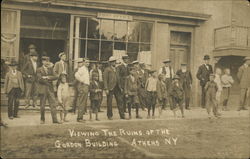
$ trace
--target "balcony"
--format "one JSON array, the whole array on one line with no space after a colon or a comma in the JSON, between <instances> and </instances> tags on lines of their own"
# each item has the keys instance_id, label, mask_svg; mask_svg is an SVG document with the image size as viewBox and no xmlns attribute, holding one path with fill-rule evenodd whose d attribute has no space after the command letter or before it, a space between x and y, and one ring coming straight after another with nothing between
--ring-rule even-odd
<instances>
[{"instance_id":1,"label":"balcony","mask_svg":"<svg viewBox=\"0 0 250 159\"><path fill-rule=\"evenodd\" d=\"M214 48L213 53L214 51L214 56L232 56L230 55L237 56L250 56L250 27L238 26L226 26L224 27L216 28L214 31Z\"/></svg>"}]
</instances>

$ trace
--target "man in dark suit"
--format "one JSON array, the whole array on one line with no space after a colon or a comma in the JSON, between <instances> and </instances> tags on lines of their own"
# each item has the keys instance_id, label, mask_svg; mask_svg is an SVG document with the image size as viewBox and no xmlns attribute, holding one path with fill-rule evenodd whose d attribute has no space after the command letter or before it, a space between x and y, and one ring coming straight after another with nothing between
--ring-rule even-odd
<instances>
[{"instance_id":1,"label":"man in dark suit","mask_svg":"<svg viewBox=\"0 0 250 159\"><path fill-rule=\"evenodd\" d=\"M125 113L126 111L127 113L126 106L126 100L124 92L125 80L129 74L128 65L129 61L129 57L128 55L124 55L123 57L122 55L123 63L117 67L117 73L119 77L119 84L121 91L122 95L121 93L121 103L123 107Z\"/></svg>"},{"instance_id":2,"label":"man in dark suit","mask_svg":"<svg viewBox=\"0 0 250 159\"><path fill-rule=\"evenodd\" d=\"M190 108L189 109L190 97L191 93L192 77L191 72L187 69L187 65L186 63L182 63L181 65L181 69L179 69L176 73L180 78L180 83L184 91L185 103L185 108L189 110Z\"/></svg>"},{"instance_id":3,"label":"man in dark suit","mask_svg":"<svg viewBox=\"0 0 250 159\"><path fill-rule=\"evenodd\" d=\"M240 108L239 106L238 111L243 110L247 110L247 108L245 106L249 101L250 95L250 91L249 93L250 87L250 57L247 57L243 60L245 60L245 63L240 67L238 72L237 75L238 78L240 83ZM248 105L249 104L250 104L249 102ZM247 100L248 98L248 101Z\"/></svg>"},{"instance_id":4,"label":"man in dark suit","mask_svg":"<svg viewBox=\"0 0 250 159\"><path fill-rule=\"evenodd\" d=\"M36 77L37 68L39 67L39 63L37 62L38 58L38 55L35 50L34 52L29 53L30 57L24 65L22 70L23 76L25 80L25 92L26 104L26 108L28 108L30 104L30 97L32 97L33 103L33 107L36 107L37 103L36 104L37 98L37 75Z\"/></svg>"},{"instance_id":5,"label":"man in dark suit","mask_svg":"<svg viewBox=\"0 0 250 159\"><path fill-rule=\"evenodd\" d=\"M121 90L118 83L119 82L118 77L117 71L115 67L116 63L116 59L112 56L109 58L109 62L110 66L107 67L104 71L104 89L107 95L107 116L109 120L112 120L113 113L112 110L112 101L113 95L115 96L118 109L119 110L119 114L121 119L125 119L125 116L122 104L121 103L121 98L120 100L121 94Z\"/></svg>"},{"instance_id":6,"label":"man in dark suit","mask_svg":"<svg viewBox=\"0 0 250 159\"><path fill-rule=\"evenodd\" d=\"M204 64L202 64L199 68L197 73L196 76L200 81L200 86L201 84L202 89L201 104L202 108L205 108L205 89L204 89L206 84L209 80L209 75L213 73L213 70L212 65L209 64L210 60L210 59L209 55L205 55L203 59L204 59Z\"/></svg>"},{"instance_id":7,"label":"man in dark suit","mask_svg":"<svg viewBox=\"0 0 250 159\"><path fill-rule=\"evenodd\" d=\"M45 122L45 109L46 99L48 99L51 112L52 120L53 123L57 123L60 124L57 119L56 108L57 104L53 89L53 85L52 81L57 80L57 76L54 75L53 69L52 67L48 67L49 63L49 57L43 56L42 59L42 67L38 68L37 71L37 78L39 83L38 88L38 92L40 96L40 106L41 120L41 124L44 124Z\"/></svg>"}]
</instances>

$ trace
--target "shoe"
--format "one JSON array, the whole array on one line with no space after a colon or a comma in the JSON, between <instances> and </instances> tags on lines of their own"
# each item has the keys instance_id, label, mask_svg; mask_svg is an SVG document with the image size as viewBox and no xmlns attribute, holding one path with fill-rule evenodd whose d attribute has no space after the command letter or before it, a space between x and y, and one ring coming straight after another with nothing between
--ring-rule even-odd
<instances>
[{"instance_id":1,"label":"shoe","mask_svg":"<svg viewBox=\"0 0 250 159\"><path fill-rule=\"evenodd\" d=\"M184 114L183 116L182 114L182 118L185 118Z\"/></svg>"},{"instance_id":2,"label":"shoe","mask_svg":"<svg viewBox=\"0 0 250 159\"><path fill-rule=\"evenodd\" d=\"M217 113L216 116L221 116L222 114L221 113Z\"/></svg>"},{"instance_id":3,"label":"shoe","mask_svg":"<svg viewBox=\"0 0 250 159\"><path fill-rule=\"evenodd\" d=\"M142 117L140 116L136 116L137 119L142 119Z\"/></svg>"},{"instance_id":4,"label":"shoe","mask_svg":"<svg viewBox=\"0 0 250 159\"><path fill-rule=\"evenodd\" d=\"M191 110L188 106L186 109L187 110Z\"/></svg>"},{"instance_id":5,"label":"shoe","mask_svg":"<svg viewBox=\"0 0 250 159\"><path fill-rule=\"evenodd\" d=\"M14 116L14 118L20 118L20 116L16 115L18 116Z\"/></svg>"},{"instance_id":6,"label":"shoe","mask_svg":"<svg viewBox=\"0 0 250 159\"><path fill-rule=\"evenodd\" d=\"M100 121L100 119L96 118L96 121Z\"/></svg>"},{"instance_id":7,"label":"shoe","mask_svg":"<svg viewBox=\"0 0 250 159\"><path fill-rule=\"evenodd\" d=\"M85 120L81 119L78 119L77 122L84 123L85 123Z\"/></svg>"},{"instance_id":8,"label":"shoe","mask_svg":"<svg viewBox=\"0 0 250 159\"><path fill-rule=\"evenodd\" d=\"M57 122L53 122L53 124L62 124L62 122L56 121Z\"/></svg>"},{"instance_id":9,"label":"shoe","mask_svg":"<svg viewBox=\"0 0 250 159\"><path fill-rule=\"evenodd\" d=\"M69 122L70 121L66 119L62 120L65 122Z\"/></svg>"},{"instance_id":10,"label":"shoe","mask_svg":"<svg viewBox=\"0 0 250 159\"><path fill-rule=\"evenodd\" d=\"M97 111L99 112L103 112L105 111L99 110Z\"/></svg>"},{"instance_id":11,"label":"shoe","mask_svg":"<svg viewBox=\"0 0 250 159\"><path fill-rule=\"evenodd\" d=\"M45 121L41 120L40 123L41 124L45 124Z\"/></svg>"},{"instance_id":12,"label":"shoe","mask_svg":"<svg viewBox=\"0 0 250 159\"><path fill-rule=\"evenodd\" d=\"M28 109L30 105L26 105L25 108L26 109Z\"/></svg>"},{"instance_id":13,"label":"shoe","mask_svg":"<svg viewBox=\"0 0 250 159\"><path fill-rule=\"evenodd\" d=\"M113 120L113 118L112 117L108 117L108 120Z\"/></svg>"},{"instance_id":14,"label":"shoe","mask_svg":"<svg viewBox=\"0 0 250 159\"><path fill-rule=\"evenodd\" d=\"M14 119L13 116L10 116L9 119L13 120Z\"/></svg>"},{"instance_id":15,"label":"shoe","mask_svg":"<svg viewBox=\"0 0 250 159\"><path fill-rule=\"evenodd\" d=\"M240 107L236 110L238 111L242 110L242 107Z\"/></svg>"},{"instance_id":16,"label":"shoe","mask_svg":"<svg viewBox=\"0 0 250 159\"><path fill-rule=\"evenodd\" d=\"M242 110L249 110L247 108L243 107Z\"/></svg>"}]
</instances>

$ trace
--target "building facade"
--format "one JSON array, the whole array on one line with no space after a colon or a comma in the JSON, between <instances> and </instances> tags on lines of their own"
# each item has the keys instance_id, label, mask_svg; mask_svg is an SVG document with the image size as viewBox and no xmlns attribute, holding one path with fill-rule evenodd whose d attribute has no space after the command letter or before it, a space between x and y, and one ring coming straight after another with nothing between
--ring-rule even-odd
<instances>
[{"instance_id":1,"label":"building facade","mask_svg":"<svg viewBox=\"0 0 250 159\"><path fill-rule=\"evenodd\" d=\"M218 1L202 0L179 1L127 0L100 0L96 1L78 0L7 0L2 2L1 9L1 58L6 60L14 58L22 62L22 58L27 52L28 45L32 43L36 45L40 56L45 52L50 56L52 63L58 60L58 54L62 51L66 52L69 62L70 69L73 70L76 65L76 60L80 57L87 57L92 60L105 61L112 55L118 58L127 53L132 60L138 60L150 65L155 69L159 69L162 65L162 61L167 58L170 58L174 69L177 70L182 62L187 62L194 78L193 90L195 93L192 98L194 107L199 105L199 97L200 91L199 84L195 77L199 65L201 65L204 54L208 54L213 57L212 62L216 67L229 67L235 75L245 56L250 56L250 21L248 17L250 14L250 7L248 2L244 0L222 0Z\"/></svg>"}]
</instances>

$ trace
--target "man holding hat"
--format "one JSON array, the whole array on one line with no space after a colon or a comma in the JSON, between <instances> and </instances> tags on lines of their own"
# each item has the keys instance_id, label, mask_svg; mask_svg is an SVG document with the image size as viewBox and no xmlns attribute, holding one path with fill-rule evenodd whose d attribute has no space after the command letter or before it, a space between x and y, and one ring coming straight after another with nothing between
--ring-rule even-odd
<instances>
[{"instance_id":1,"label":"man holding hat","mask_svg":"<svg viewBox=\"0 0 250 159\"><path fill-rule=\"evenodd\" d=\"M121 119L125 119L125 115L124 113L123 106L121 103L121 97L122 95L120 87L119 89L118 79L119 79L116 68L115 69L116 61L116 60L114 56L111 56L109 59L109 65L104 71L104 89L107 95L107 116L109 120L112 120L113 115L112 108L112 101L113 95L115 96L117 105L119 112L120 117Z\"/></svg>"},{"instance_id":2,"label":"man holding hat","mask_svg":"<svg viewBox=\"0 0 250 159\"><path fill-rule=\"evenodd\" d=\"M179 69L176 73L180 78L180 85L183 87L185 100L185 108L189 110L190 108L189 109L190 97L191 93L192 77L191 73L187 68L187 63L182 63L181 65L181 69Z\"/></svg>"},{"instance_id":3,"label":"man holding hat","mask_svg":"<svg viewBox=\"0 0 250 159\"><path fill-rule=\"evenodd\" d=\"M163 74L164 75L164 79L166 86L168 94L167 97L168 95L168 99L170 99L169 92L171 86L173 75L174 77L174 71L172 67L171 66L171 60L169 59L167 59L163 61L164 65L161 69L160 67L159 74ZM163 108L161 109L165 110L166 108L167 101L166 100L163 104ZM168 101L171 102L171 100ZM172 104L170 103L169 103L170 105Z\"/></svg>"},{"instance_id":4,"label":"man holding hat","mask_svg":"<svg viewBox=\"0 0 250 159\"><path fill-rule=\"evenodd\" d=\"M33 107L36 107L37 103L36 104L38 94L37 91L37 77L36 72L37 74L37 69L39 66L38 59L38 55L36 51L34 51L29 54L30 56L30 57L26 63L24 65L22 70L23 76L25 80L25 93L26 103L26 107L27 109L30 105L30 97L32 97L33 103Z\"/></svg>"},{"instance_id":5,"label":"man holding hat","mask_svg":"<svg viewBox=\"0 0 250 159\"><path fill-rule=\"evenodd\" d=\"M52 118L52 122L60 124L57 119L57 114L56 109L57 103L54 92L53 88L53 84L52 82L58 78L54 73L52 67L49 67L49 57L45 56L43 56L42 59L42 67L38 68L37 71L37 78L39 83L38 88L38 92L40 96L40 106L41 120L41 124L44 124L45 122L45 111L46 99L48 99L49 104Z\"/></svg>"},{"instance_id":6,"label":"man holding hat","mask_svg":"<svg viewBox=\"0 0 250 159\"><path fill-rule=\"evenodd\" d=\"M127 106L125 95L124 93L125 81L129 74L129 70L128 65L129 61L129 57L128 55L124 55L123 57L122 55L122 60L123 60L122 64L117 67L117 72L119 79L119 84L121 91L122 95L121 93L121 103L123 107L125 113L126 112L127 112L126 104Z\"/></svg>"},{"instance_id":7,"label":"man holding hat","mask_svg":"<svg viewBox=\"0 0 250 159\"><path fill-rule=\"evenodd\" d=\"M84 60L83 58L83 63L81 67L79 68L75 74L75 79L76 79L78 84L77 86L78 92L78 96L77 103L78 111L77 122L84 122L83 115L85 114L87 106L87 101L89 89L90 81L89 68L88 70L89 65L89 61L86 57Z\"/></svg>"},{"instance_id":8,"label":"man holding hat","mask_svg":"<svg viewBox=\"0 0 250 159\"><path fill-rule=\"evenodd\" d=\"M205 108L205 89L204 89L206 84L209 80L209 75L213 73L213 70L212 65L209 64L210 60L210 59L209 55L205 55L203 59L204 60L204 64L203 64L198 68L198 72L197 72L196 76L200 81L201 89L202 87L201 104L202 108Z\"/></svg>"},{"instance_id":9,"label":"man holding hat","mask_svg":"<svg viewBox=\"0 0 250 159\"><path fill-rule=\"evenodd\" d=\"M240 108L239 106L238 111L242 110L246 110L248 109L244 106L248 103L246 102L249 102L248 104L250 104L249 98L250 98L250 57L245 57L245 63L240 67L238 72L237 75L238 78L240 83ZM247 100L248 98L248 101Z\"/></svg>"},{"instance_id":10,"label":"man holding hat","mask_svg":"<svg viewBox=\"0 0 250 159\"><path fill-rule=\"evenodd\" d=\"M24 86L22 74L21 72L17 71L17 62L14 60L9 64L10 68L9 72L7 73L5 77L4 88L5 92L8 96L8 115L9 119L18 118L19 98L20 98L22 93L24 90Z\"/></svg>"},{"instance_id":11,"label":"man holding hat","mask_svg":"<svg viewBox=\"0 0 250 159\"><path fill-rule=\"evenodd\" d=\"M60 61L56 62L54 66L54 72L59 78L59 76L61 73L68 74L68 64L66 62L66 54L63 52L59 53L59 55Z\"/></svg>"}]
</instances>

